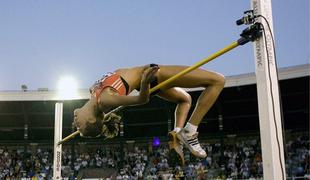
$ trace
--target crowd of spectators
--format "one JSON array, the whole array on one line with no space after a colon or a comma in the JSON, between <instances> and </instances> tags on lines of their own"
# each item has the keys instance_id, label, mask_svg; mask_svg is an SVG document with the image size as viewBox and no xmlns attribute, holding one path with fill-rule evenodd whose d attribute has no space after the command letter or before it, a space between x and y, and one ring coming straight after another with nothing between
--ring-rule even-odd
<instances>
[{"instance_id":1,"label":"crowd of spectators","mask_svg":"<svg viewBox=\"0 0 310 180\"><path fill-rule=\"evenodd\" d=\"M208 157L204 159L198 159L192 156L189 151L185 150L185 157L186 165L181 167L176 158L170 153L166 143L156 147L151 147L148 145L137 145L133 144L121 147L120 145L98 146L78 145L74 148L66 147L63 148L62 164L62 170L63 176L73 180L78 174L81 169L90 168L112 168L117 169L118 173L116 178L119 180L146 179L150 180L163 179L207 179L211 178L228 179L259 179L263 177L263 168L259 137L253 138L235 139L225 142L217 140L207 143L202 141L202 144L208 153ZM25 178L32 179L52 179L53 150L49 147L37 147L21 148L0 147L0 179L21 179ZM292 137L286 144L287 155L286 162L286 172L289 177L293 176L310 177L309 158L309 136L303 136Z\"/></svg>"}]
</instances>

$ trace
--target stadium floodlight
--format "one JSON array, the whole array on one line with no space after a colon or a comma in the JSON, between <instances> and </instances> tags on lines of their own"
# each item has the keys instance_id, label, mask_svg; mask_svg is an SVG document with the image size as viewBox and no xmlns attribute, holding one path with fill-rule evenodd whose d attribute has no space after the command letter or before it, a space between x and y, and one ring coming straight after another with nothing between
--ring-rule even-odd
<instances>
[{"instance_id":1,"label":"stadium floodlight","mask_svg":"<svg viewBox=\"0 0 310 180\"><path fill-rule=\"evenodd\" d=\"M58 83L58 98L59 100L63 100L78 99L79 98L77 89L78 85L76 80L73 77L69 76L65 76L61 78Z\"/></svg>"}]
</instances>

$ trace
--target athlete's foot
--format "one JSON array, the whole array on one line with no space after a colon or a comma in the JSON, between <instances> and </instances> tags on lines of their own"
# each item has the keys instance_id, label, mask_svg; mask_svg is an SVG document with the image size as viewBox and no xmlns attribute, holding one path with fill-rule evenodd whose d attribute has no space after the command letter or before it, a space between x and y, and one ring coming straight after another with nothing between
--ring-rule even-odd
<instances>
[{"instance_id":1,"label":"athlete's foot","mask_svg":"<svg viewBox=\"0 0 310 180\"><path fill-rule=\"evenodd\" d=\"M205 158L207 157L207 153L205 151L201 146L198 141L198 132L192 135L189 135L188 131L184 129L182 129L178 134L177 132L177 137L180 141L181 142L187 147L194 156L201 158Z\"/></svg>"},{"instance_id":2,"label":"athlete's foot","mask_svg":"<svg viewBox=\"0 0 310 180\"><path fill-rule=\"evenodd\" d=\"M171 152L175 152L178 156L179 160L180 160L182 165L185 165L185 163L183 149L183 145L181 145L179 139L178 141L177 135L175 131L172 131L168 133L169 141L169 148Z\"/></svg>"}]
</instances>

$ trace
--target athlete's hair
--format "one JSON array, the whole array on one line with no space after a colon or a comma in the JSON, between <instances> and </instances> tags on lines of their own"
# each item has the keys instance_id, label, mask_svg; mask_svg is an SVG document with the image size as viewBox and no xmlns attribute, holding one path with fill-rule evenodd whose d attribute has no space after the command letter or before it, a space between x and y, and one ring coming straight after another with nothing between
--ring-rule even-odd
<instances>
[{"instance_id":1,"label":"athlete's hair","mask_svg":"<svg viewBox=\"0 0 310 180\"><path fill-rule=\"evenodd\" d=\"M105 136L107 138L112 138L118 135L120 127L121 116L118 115L114 113L110 113L109 115L105 115L102 122L102 126L101 135Z\"/></svg>"}]
</instances>

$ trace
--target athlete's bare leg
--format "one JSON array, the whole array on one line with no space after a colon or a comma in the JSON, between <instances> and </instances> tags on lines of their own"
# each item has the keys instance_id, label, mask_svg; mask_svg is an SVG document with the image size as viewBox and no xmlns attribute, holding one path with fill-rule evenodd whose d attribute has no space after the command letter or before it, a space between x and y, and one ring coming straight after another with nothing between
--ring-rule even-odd
<instances>
[{"instance_id":1,"label":"athlete's bare leg","mask_svg":"<svg viewBox=\"0 0 310 180\"><path fill-rule=\"evenodd\" d=\"M180 88L176 87L163 91L159 93L158 92L158 96L168 101L173 102L177 104L175 112L175 127L182 128L183 128L188 115L188 112L191 106L191 96L184 90Z\"/></svg>"},{"instance_id":2,"label":"athlete's bare leg","mask_svg":"<svg viewBox=\"0 0 310 180\"><path fill-rule=\"evenodd\" d=\"M184 127L185 122L187 118L188 113L191 106L191 96L184 90L181 88L176 87L163 91L159 92L157 95L166 100L177 104L175 111L175 117L174 130L168 133L169 141L169 146L172 156L175 156L172 154L177 154L177 156L181 165L185 165L184 155L183 151L183 147L180 143L177 137L177 133Z\"/></svg>"},{"instance_id":3,"label":"athlete's bare leg","mask_svg":"<svg viewBox=\"0 0 310 180\"><path fill-rule=\"evenodd\" d=\"M169 90L173 87L177 87L190 88L201 87L205 88L199 97L197 101L196 106L192 114L189 119L189 125L197 128L192 132L189 133L187 140L190 136L190 141L193 141L192 145L187 142L185 136L180 140L184 140L186 144L193 154L199 157L204 157L206 156L205 152L201 148L197 139L197 135L196 131L198 126L205 115L210 109L218 97L224 86L225 80L224 76L220 74L213 72L200 69L196 69L189 73L182 76L168 85L161 90L165 93L165 89ZM157 75L159 83L173 76L188 67L180 66L162 66L160 70ZM184 108L184 112L181 112L177 115L176 113L176 126L183 127L189 108ZM168 98L173 99L173 96L177 97L177 91L173 94L172 92ZM194 145L198 144L199 146L198 148L200 152L196 152ZM176 111L182 111L182 109L178 109L179 105L178 104Z\"/></svg>"},{"instance_id":4,"label":"athlete's bare leg","mask_svg":"<svg viewBox=\"0 0 310 180\"><path fill-rule=\"evenodd\" d=\"M199 125L203 117L209 110L212 106L216 100L223 88L225 83L225 79L223 75L213 72L200 69L196 69L189 73L182 76L165 87L165 89L173 87L193 88L198 87L204 87L205 89L198 98L195 109L190 117L189 122L195 125ZM164 66L160 68L160 71L157 76L158 76L159 83L173 76L188 67L182 66ZM181 116L180 119L181 123L183 121L184 117Z\"/></svg>"}]
</instances>

